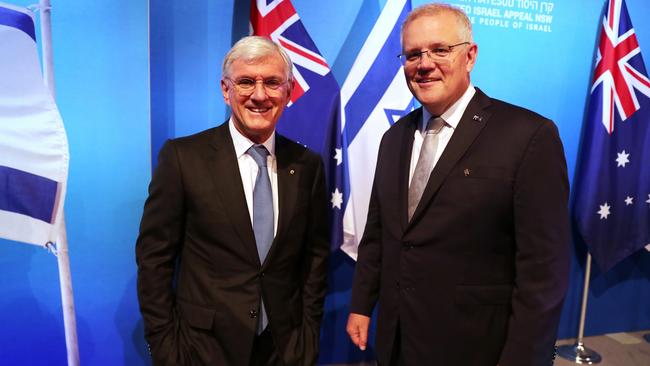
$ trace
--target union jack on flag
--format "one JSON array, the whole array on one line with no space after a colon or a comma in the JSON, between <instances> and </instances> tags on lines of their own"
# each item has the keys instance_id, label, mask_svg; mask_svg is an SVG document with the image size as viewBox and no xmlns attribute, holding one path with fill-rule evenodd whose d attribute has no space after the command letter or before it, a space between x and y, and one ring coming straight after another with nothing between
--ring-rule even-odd
<instances>
[{"instance_id":1,"label":"union jack on flag","mask_svg":"<svg viewBox=\"0 0 650 366\"><path fill-rule=\"evenodd\" d=\"M277 125L278 132L296 141L321 154L324 162L328 188L331 195L331 208L330 213L332 249L338 249L342 240L342 219L344 206L346 149L343 145L339 111L340 100L339 95L339 87L328 65L304 27L295 9L289 0L252 0L250 20L254 35L268 37L281 46L289 55L293 64L294 86L290 103L283 113Z\"/></svg>"},{"instance_id":2,"label":"union jack on flag","mask_svg":"<svg viewBox=\"0 0 650 366\"><path fill-rule=\"evenodd\" d=\"M603 107L602 122L611 135L614 130L614 106L618 112L622 122L641 108L634 89L638 89L645 96L650 96L650 81L645 74L645 70L641 57L638 41L625 7L624 1L611 1L608 5L607 14L603 21L594 76L592 91L602 83L605 90L602 95L602 103ZM635 55L638 55L638 68L634 66Z\"/></svg>"},{"instance_id":3,"label":"union jack on flag","mask_svg":"<svg viewBox=\"0 0 650 366\"><path fill-rule=\"evenodd\" d=\"M623 259L650 243L650 85L635 32L630 19L624 0L609 0L603 19L583 135L575 187L574 216L578 231L600 268L605 271Z\"/></svg>"},{"instance_id":4,"label":"union jack on flag","mask_svg":"<svg viewBox=\"0 0 650 366\"><path fill-rule=\"evenodd\" d=\"M300 71L301 68L306 69L321 76L327 75L330 71L328 64L323 57L319 54L318 50L304 28L296 11L289 0L277 0L271 1L261 0L253 1L251 12L251 22L255 35L268 37L282 46L289 55L293 63L301 67L294 67L293 72L296 80L290 102L295 103L310 87Z\"/></svg>"}]
</instances>

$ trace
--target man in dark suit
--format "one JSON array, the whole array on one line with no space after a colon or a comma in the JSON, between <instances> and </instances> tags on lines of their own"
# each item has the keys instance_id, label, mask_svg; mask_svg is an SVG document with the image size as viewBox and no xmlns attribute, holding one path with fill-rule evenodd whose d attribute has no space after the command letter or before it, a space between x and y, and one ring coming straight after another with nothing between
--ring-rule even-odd
<instances>
[{"instance_id":1,"label":"man in dark suit","mask_svg":"<svg viewBox=\"0 0 650 366\"><path fill-rule=\"evenodd\" d=\"M362 349L366 347L368 327L374 306L378 303L376 353L380 365L501 366L550 366L554 355L554 344L562 305L567 287L569 227L567 203L569 190L563 149L555 124L532 112L489 97L471 84L469 76L477 58L477 46L472 42L471 23L461 9L442 4L429 4L414 10L407 18L402 28L403 65L408 87L423 106L398 121L385 134L380 145L366 228L360 244L347 330L353 342Z\"/></svg>"},{"instance_id":2,"label":"man in dark suit","mask_svg":"<svg viewBox=\"0 0 650 366\"><path fill-rule=\"evenodd\" d=\"M155 365L212 365L235 366L262 365L315 365L318 353L319 333L326 282L326 259L329 252L326 203L322 161L318 155L275 133L275 124L290 99L292 84L292 65L286 53L270 40L260 37L246 37L235 44L224 59L221 86L225 102L232 108L231 119L222 125L191 136L170 140L161 148L158 164L151 182L136 247L138 270L138 294L151 354Z\"/></svg>"}]
</instances>

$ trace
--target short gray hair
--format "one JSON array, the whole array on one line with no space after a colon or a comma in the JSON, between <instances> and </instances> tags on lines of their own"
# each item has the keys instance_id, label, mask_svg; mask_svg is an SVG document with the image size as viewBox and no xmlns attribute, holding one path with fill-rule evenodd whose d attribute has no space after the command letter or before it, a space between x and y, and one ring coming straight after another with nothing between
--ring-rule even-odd
<instances>
[{"instance_id":1,"label":"short gray hair","mask_svg":"<svg viewBox=\"0 0 650 366\"><path fill-rule=\"evenodd\" d=\"M458 31L461 42L473 42L472 29L472 25L470 20L464 11L460 8L452 5L441 3L432 3L420 6L410 12L402 25L401 32L401 40L403 45L403 36L404 30L408 24L421 17L426 16L432 16L439 15L443 13L450 13L456 18L458 25Z\"/></svg>"},{"instance_id":2,"label":"short gray hair","mask_svg":"<svg viewBox=\"0 0 650 366\"><path fill-rule=\"evenodd\" d=\"M265 37L257 36L247 36L237 41L229 51L224 58L222 66L222 77L229 77L231 64L236 60L242 60L246 62L252 62L260 60L264 58L279 54L284 62L286 70L287 81L293 80L293 75L292 71L293 65L287 53L277 44Z\"/></svg>"}]
</instances>

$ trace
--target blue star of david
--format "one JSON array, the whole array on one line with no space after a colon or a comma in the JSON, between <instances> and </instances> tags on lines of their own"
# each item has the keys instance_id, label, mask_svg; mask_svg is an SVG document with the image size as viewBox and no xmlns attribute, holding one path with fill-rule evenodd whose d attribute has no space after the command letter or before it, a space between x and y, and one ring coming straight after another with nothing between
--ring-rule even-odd
<instances>
[{"instance_id":1,"label":"blue star of david","mask_svg":"<svg viewBox=\"0 0 650 366\"><path fill-rule=\"evenodd\" d=\"M384 108L384 111L386 115L389 125L393 125L396 121L403 117L415 109L415 100L413 97L411 100L404 110L394 109L388 109Z\"/></svg>"}]
</instances>

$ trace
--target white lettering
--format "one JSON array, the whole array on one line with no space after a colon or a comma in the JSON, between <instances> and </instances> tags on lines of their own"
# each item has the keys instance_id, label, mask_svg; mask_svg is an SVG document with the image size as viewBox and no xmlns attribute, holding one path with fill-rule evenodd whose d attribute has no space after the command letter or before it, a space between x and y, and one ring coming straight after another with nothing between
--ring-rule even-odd
<instances>
[{"instance_id":1,"label":"white lettering","mask_svg":"<svg viewBox=\"0 0 650 366\"><path fill-rule=\"evenodd\" d=\"M492 0L491 3L492 5L497 6L510 7L514 7L515 1L516 0Z\"/></svg>"},{"instance_id":2,"label":"white lettering","mask_svg":"<svg viewBox=\"0 0 650 366\"><path fill-rule=\"evenodd\" d=\"M496 27L500 27L507 28L509 27L509 21L507 20L498 19L490 18L485 18L481 17L480 19L479 17L479 24L484 25Z\"/></svg>"},{"instance_id":3,"label":"white lettering","mask_svg":"<svg viewBox=\"0 0 650 366\"><path fill-rule=\"evenodd\" d=\"M521 11L510 10L506 10L504 13L504 18L528 21L532 21L532 17L530 13L525 12Z\"/></svg>"},{"instance_id":4,"label":"white lettering","mask_svg":"<svg viewBox=\"0 0 650 366\"><path fill-rule=\"evenodd\" d=\"M544 12L549 13L549 14L553 11L554 5L554 3L550 2L542 2L541 5L541 11Z\"/></svg>"},{"instance_id":5,"label":"white lettering","mask_svg":"<svg viewBox=\"0 0 650 366\"><path fill-rule=\"evenodd\" d=\"M501 13L500 9L483 7L474 7L474 12L472 12L476 15L483 16L487 16L499 18L501 17Z\"/></svg>"},{"instance_id":6,"label":"white lettering","mask_svg":"<svg viewBox=\"0 0 650 366\"><path fill-rule=\"evenodd\" d=\"M526 29L529 30L541 32L545 32L549 33L551 32L551 28L550 25L546 24L542 25L534 23L527 23L526 25Z\"/></svg>"},{"instance_id":7,"label":"white lettering","mask_svg":"<svg viewBox=\"0 0 650 366\"><path fill-rule=\"evenodd\" d=\"M457 7L461 9L468 15L470 14L472 9L470 5L456 5Z\"/></svg>"}]
</instances>

